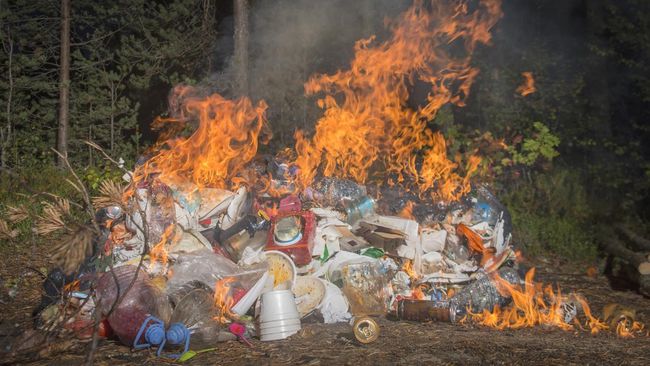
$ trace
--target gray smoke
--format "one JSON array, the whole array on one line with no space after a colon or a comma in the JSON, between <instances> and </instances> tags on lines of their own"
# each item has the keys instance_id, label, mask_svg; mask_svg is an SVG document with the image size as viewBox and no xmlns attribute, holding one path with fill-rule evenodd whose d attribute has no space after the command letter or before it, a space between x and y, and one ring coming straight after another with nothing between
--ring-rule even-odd
<instances>
[{"instance_id":1,"label":"gray smoke","mask_svg":"<svg viewBox=\"0 0 650 366\"><path fill-rule=\"evenodd\" d=\"M384 26L384 19L395 17L410 5L410 0L252 0L251 4L250 61L249 79L250 83L250 97L255 101L262 99L269 103L268 118L275 135L272 141L274 146L291 146L294 129L299 128L310 131L322 112L315 106L314 98L305 98L303 84L314 73L330 73L342 68L347 68L353 56L353 47L356 40L376 34L380 40L385 39L387 31ZM223 69L208 80L207 85L213 90L232 97L232 68L227 62ZM222 42L217 47L220 53L232 48L232 32L223 31ZM232 21L223 24L231 25Z\"/></svg>"}]
</instances>

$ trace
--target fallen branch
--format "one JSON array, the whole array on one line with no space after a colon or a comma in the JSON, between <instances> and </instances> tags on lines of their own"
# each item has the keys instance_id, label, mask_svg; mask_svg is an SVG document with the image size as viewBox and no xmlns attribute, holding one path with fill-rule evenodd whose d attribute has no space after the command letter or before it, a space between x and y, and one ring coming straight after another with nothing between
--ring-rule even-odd
<instances>
[{"instance_id":1,"label":"fallen branch","mask_svg":"<svg viewBox=\"0 0 650 366\"><path fill-rule=\"evenodd\" d=\"M650 260L645 254L632 251L626 247L619 239L609 237L603 244L603 248L610 256L619 258L629 264L621 269L627 273L627 277L638 284L638 291L643 295L650 298Z\"/></svg>"},{"instance_id":2,"label":"fallen branch","mask_svg":"<svg viewBox=\"0 0 650 366\"><path fill-rule=\"evenodd\" d=\"M645 251L650 252L650 240L643 237L637 234L623 225L617 225L616 228L617 232L620 234L630 242L637 248Z\"/></svg>"},{"instance_id":3,"label":"fallen branch","mask_svg":"<svg viewBox=\"0 0 650 366\"><path fill-rule=\"evenodd\" d=\"M603 249L608 253L621 259L622 259L631 265L642 275L650 275L650 262L648 262L646 255L642 253L635 252L629 249L619 240L615 238L609 238L604 244Z\"/></svg>"}]
</instances>

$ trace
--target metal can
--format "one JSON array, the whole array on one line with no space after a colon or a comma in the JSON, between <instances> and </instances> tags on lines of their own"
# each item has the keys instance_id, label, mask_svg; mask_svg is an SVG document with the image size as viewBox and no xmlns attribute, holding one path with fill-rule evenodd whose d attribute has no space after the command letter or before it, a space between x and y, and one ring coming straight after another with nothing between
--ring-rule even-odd
<instances>
[{"instance_id":1,"label":"metal can","mask_svg":"<svg viewBox=\"0 0 650 366\"><path fill-rule=\"evenodd\" d=\"M377 340L380 334L380 330L379 326L375 320L369 317L365 316L356 319L353 325L353 330L355 338L361 343L366 344L371 343Z\"/></svg>"}]
</instances>

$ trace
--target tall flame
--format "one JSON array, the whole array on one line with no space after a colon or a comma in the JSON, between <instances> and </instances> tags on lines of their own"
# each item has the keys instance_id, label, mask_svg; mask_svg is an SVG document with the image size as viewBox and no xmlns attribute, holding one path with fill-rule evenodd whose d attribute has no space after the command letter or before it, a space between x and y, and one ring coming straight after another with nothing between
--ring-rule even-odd
<instances>
[{"instance_id":1,"label":"tall flame","mask_svg":"<svg viewBox=\"0 0 650 366\"><path fill-rule=\"evenodd\" d=\"M324 94L317 104L326 111L317 124L315 135L309 140L300 130L296 134L297 164L300 168L299 184L306 187L320 171L323 175L351 178L361 183L365 183L373 166L394 176L400 184L408 180L422 192L428 191L433 197L448 200L456 199L469 190L469 178L481 161L473 155L464 166L464 177L457 172L461 162L450 160L447 156L445 141L441 134L432 132L427 125L441 107L449 102L461 107L479 70L469 64L477 44L488 44L491 38L490 30L502 15L499 0L482 0L472 12L464 1L448 2L416 0L413 6L391 24L392 36L385 42L377 43L374 37L358 41L354 46L355 55L348 70L329 75L314 75L305 85L306 94ZM431 88L424 105L415 110L408 107L409 90L416 82L429 84ZM465 51L460 56L447 50L461 45Z\"/></svg>"},{"instance_id":2,"label":"tall flame","mask_svg":"<svg viewBox=\"0 0 650 366\"><path fill-rule=\"evenodd\" d=\"M176 117L156 120L157 125L183 125L193 120L198 120L198 128L187 138L169 138L163 142L164 148L143 165L137 168L134 175L136 181L143 180L152 175L157 175L157 179L170 186L181 186L190 181L200 188L204 187L229 188L229 184L250 160L256 155L260 138L264 142L267 136L268 128L265 116L266 104L262 100L255 107L248 98L243 97L236 100L228 100L218 94L213 94L206 97L195 96L196 91L192 87L180 86L175 89L170 105L179 109Z\"/></svg>"}]
</instances>

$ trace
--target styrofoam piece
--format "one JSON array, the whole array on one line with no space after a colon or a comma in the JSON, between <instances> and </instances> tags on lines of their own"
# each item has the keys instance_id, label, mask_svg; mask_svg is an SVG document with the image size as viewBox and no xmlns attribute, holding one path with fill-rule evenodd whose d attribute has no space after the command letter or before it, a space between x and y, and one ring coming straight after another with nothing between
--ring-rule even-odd
<instances>
[{"instance_id":1,"label":"styrofoam piece","mask_svg":"<svg viewBox=\"0 0 650 366\"><path fill-rule=\"evenodd\" d=\"M301 317L303 317L315 310L320 304L325 295L326 290L325 286L320 279L309 276L299 276L296 280L296 284L293 289L296 299L297 307Z\"/></svg>"}]
</instances>

